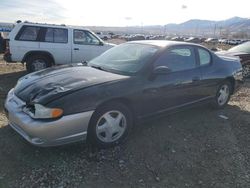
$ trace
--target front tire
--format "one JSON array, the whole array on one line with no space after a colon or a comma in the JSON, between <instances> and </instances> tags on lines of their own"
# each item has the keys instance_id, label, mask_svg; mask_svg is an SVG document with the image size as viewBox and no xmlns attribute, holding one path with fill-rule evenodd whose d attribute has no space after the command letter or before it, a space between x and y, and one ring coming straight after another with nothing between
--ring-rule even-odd
<instances>
[{"instance_id":1,"label":"front tire","mask_svg":"<svg viewBox=\"0 0 250 188\"><path fill-rule=\"evenodd\" d=\"M26 68L29 73L41 70L51 66L51 64L49 60L46 56L38 55L34 55L30 57L29 57L26 62Z\"/></svg>"},{"instance_id":2,"label":"front tire","mask_svg":"<svg viewBox=\"0 0 250 188\"><path fill-rule=\"evenodd\" d=\"M232 91L232 84L230 82L226 81L222 83L217 90L216 96L215 99L215 107L217 108L221 108L225 107L230 99L230 98Z\"/></svg>"},{"instance_id":3,"label":"front tire","mask_svg":"<svg viewBox=\"0 0 250 188\"><path fill-rule=\"evenodd\" d=\"M98 147L101 148L106 148L114 146L120 143L126 139L130 130L132 126L132 122L133 122L131 113L127 107L124 104L115 102L116 103L112 102L98 108L94 114L93 115L90 121L90 126L88 132L88 139L93 145Z\"/></svg>"}]
</instances>

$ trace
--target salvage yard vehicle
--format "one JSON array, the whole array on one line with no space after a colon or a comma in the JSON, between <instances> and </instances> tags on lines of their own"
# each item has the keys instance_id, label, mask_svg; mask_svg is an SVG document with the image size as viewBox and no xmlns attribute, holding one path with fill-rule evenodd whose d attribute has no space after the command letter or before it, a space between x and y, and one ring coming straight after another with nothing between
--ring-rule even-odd
<instances>
[{"instance_id":1,"label":"salvage yard vehicle","mask_svg":"<svg viewBox=\"0 0 250 188\"><path fill-rule=\"evenodd\" d=\"M226 51L223 51L217 52L217 54L226 55L236 56L239 57L243 68L243 77L245 78L249 78L250 76L250 42L246 42L244 43L243 43L234 47L233 47Z\"/></svg>"},{"instance_id":2,"label":"salvage yard vehicle","mask_svg":"<svg viewBox=\"0 0 250 188\"><path fill-rule=\"evenodd\" d=\"M77 141L86 140L99 147L110 147L122 142L127 136L133 125L138 120L179 109L188 106L205 102L212 102L216 107L221 108L227 104L232 94L238 90L243 81L241 65L237 57L220 57L202 46L190 43L170 41L151 41L137 41L124 43L109 50L86 64L76 64L54 67L29 74L19 79L15 88L10 90L5 103L5 107L10 126L31 143L38 146L51 146L64 144Z\"/></svg>"},{"instance_id":3,"label":"salvage yard vehicle","mask_svg":"<svg viewBox=\"0 0 250 188\"><path fill-rule=\"evenodd\" d=\"M26 63L26 68L28 72L32 72L56 65L61 64L66 64L75 63L83 61L88 61L99 55L114 46L114 44L104 43L99 37L89 30L85 29L81 27L71 27L63 25L41 24L26 22L21 23L17 23L16 25L9 35L9 47L5 53L4 56L5 61L10 62L19 62Z\"/></svg>"}]
</instances>

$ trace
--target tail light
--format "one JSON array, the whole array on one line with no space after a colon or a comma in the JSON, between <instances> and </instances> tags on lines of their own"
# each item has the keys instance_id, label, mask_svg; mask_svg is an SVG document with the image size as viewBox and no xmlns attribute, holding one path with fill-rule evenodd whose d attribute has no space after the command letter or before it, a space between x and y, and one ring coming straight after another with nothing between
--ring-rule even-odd
<instances>
[{"instance_id":1,"label":"tail light","mask_svg":"<svg viewBox=\"0 0 250 188\"><path fill-rule=\"evenodd\" d=\"M3 54L10 54L9 41L10 40L6 40L6 44L5 53Z\"/></svg>"},{"instance_id":2,"label":"tail light","mask_svg":"<svg viewBox=\"0 0 250 188\"><path fill-rule=\"evenodd\" d=\"M6 48L5 53L4 51L4 56L6 56L10 55L10 51L9 48Z\"/></svg>"}]
</instances>

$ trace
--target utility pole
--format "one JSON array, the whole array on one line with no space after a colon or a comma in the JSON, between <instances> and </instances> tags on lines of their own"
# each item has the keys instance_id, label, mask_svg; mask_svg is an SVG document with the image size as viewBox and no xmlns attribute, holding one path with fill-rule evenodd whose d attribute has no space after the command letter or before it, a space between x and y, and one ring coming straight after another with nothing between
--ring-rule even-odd
<instances>
[{"instance_id":1,"label":"utility pole","mask_svg":"<svg viewBox=\"0 0 250 188\"><path fill-rule=\"evenodd\" d=\"M214 38L217 38L215 37L216 33L216 28L217 26L215 22L214 29Z\"/></svg>"}]
</instances>

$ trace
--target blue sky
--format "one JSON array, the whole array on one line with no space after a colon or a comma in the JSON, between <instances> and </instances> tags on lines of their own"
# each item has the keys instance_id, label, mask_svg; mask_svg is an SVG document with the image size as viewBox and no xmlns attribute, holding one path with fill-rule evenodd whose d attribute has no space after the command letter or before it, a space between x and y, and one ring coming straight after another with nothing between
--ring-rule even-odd
<instances>
[{"instance_id":1,"label":"blue sky","mask_svg":"<svg viewBox=\"0 0 250 188\"><path fill-rule=\"evenodd\" d=\"M198 19L221 20L236 16L245 17L250 17L249 8L250 3L246 0L239 0L235 1L221 0L159 0L148 1L138 0L71 0L0 0L0 22L14 22L17 20L26 20L34 22L41 22L73 25L104 26L117 26L140 25L163 25L169 23L180 23L192 19Z\"/></svg>"}]
</instances>

